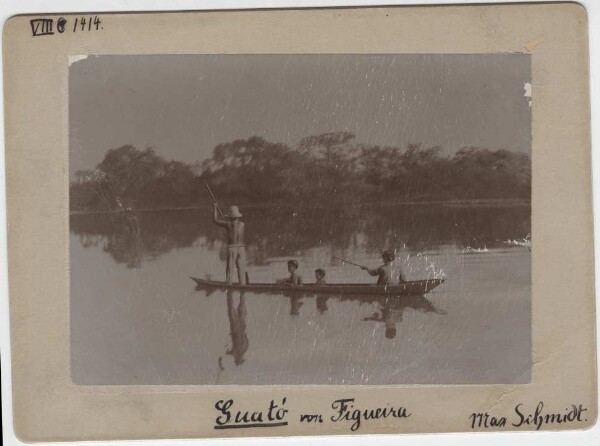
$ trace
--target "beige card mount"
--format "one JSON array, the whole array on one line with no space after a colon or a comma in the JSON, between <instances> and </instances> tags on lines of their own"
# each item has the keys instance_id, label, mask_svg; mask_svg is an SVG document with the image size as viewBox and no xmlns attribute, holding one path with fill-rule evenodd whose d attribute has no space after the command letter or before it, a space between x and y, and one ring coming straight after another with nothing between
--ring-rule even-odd
<instances>
[{"instance_id":1,"label":"beige card mount","mask_svg":"<svg viewBox=\"0 0 600 446\"><path fill-rule=\"evenodd\" d=\"M585 9L574 3L550 4L119 14L15 16L3 28L10 309L15 431L23 441L44 441L586 429L596 422L597 411L587 27Z\"/></svg>"}]
</instances>

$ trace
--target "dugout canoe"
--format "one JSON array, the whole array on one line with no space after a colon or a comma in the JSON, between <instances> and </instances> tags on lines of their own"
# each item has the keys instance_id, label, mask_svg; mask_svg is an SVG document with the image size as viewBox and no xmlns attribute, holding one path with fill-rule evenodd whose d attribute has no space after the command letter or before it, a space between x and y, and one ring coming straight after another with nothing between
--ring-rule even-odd
<instances>
[{"instance_id":1,"label":"dugout canoe","mask_svg":"<svg viewBox=\"0 0 600 446\"><path fill-rule=\"evenodd\" d=\"M267 293L286 294L317 294L340 295L368 295L397 296L421 296L426 294L444 282L444 279L433 279L417 281L412 281L397 285L382 286L373 284L329 284L322 286L316 286L313 284L308 284L297 286L293 286L285 284L263 283L252 283L244 285L236 284L229 284L224 282L198 278L189 276L196 283L197 288L212 289L234 290Z\"/></svg>"}]
</instances>

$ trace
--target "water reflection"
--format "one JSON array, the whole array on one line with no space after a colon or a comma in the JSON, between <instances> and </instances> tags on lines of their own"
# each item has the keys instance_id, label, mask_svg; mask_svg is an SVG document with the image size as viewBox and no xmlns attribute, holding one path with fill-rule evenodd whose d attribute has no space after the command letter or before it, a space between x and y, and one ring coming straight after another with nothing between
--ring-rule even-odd
<instances>
[{"instance_id":1,"label":"water reflection","mask_svg":"<svg viewBox=\"0 0 600 446\"><path fill-rule=\"evenodd\" d=\"M247 313L245 294L243 291L239 293L239 298L237 307L234 302L234 295L233 291L227 291L227 311L230 327L230 333L232 345L225 353L233 356L235 365L238 366L244 363L244 356L249 346L249 342L246 330L247 328Z\"/></svg>"},{"instance_id":2,"label":"water reflection","mask_svg":"<svg viewBox=\"0 0 600 446\"><path fill-rule=\"evenodd\" d=\"M450 244L460 247L494 247L505 240L524 238L530 231L530 205L461 207L442 205L382 206L364 205L344 209L265 207L244 209L249 265L265 265L270 257L286 255L324 246L340 251L361 247L371 253L392 247L403 247L412 253ZM221 244L222 236L221 230L213 225L209 210L166 210L164 211L140 212L131 211L102 214L88 214L70 215L70 231L77 235L84 247L100 247L112 257L115 262L125 264L130 268L139 268L144 260L152 260L172 250L199 244L212 249L218 249L222 262L226 257L225 246Z\"/></svg>"},{"instance_id":3,"label":"water reflection","mask_svg":"<svg viewBox=\"0 0 600 446\"><path fill-rule=\"evenodd\" d=\"M363 321L371 321L383 323L385 327L385 338L392 339L396 337L396 324L402 322L405 310L408 308L425 313L432 313L446 315L445 311L437 309L432 303L423 296L407 296L400 299L388 299L378 302L379 311L370 316L364 318Z\"/></svg>"},{"instance_id":4,"label":"water reflection","mask_svg":"<svg viewBox=\"0 0 600 446\"><path fill-rule=\"evenodd\" d=\"M404 312L409 309L424 313L431 313L441 315L447 314L446 312L437 308L433 303L423 296L408 296L394 297L375 295L352 296L296 295L283 293L279 296L273 294L268 298L275 299L282 297L290 300L289 315L293 317L300 317L300 309L306 301L314 298L319 317L329 310L327 302L332 299L342 302L356 302L368 304L371 309L373 304L378 311L367 317L363 317L361 321L383 323L385 327L385 338L392 339L396 337L396 325L402 322ZM241 366L245 361L244 355L248 352L250 343L247 332L248 311L246 301L246 292L227 290L226 295L226 304L230 330L231 347L226 349L226 354L232 356L236 366ZM218 360L219 371L218 378L224 369L221 356ZM205 289L206 297L211 295L216 291L213 289Z\"/></svg>"},{"instance_id":5,"label":"water reflection","mask_svg":"<svg viewBox=\"0 0 600 446\"><path fill-rule=\"evenodd\" d=\"M300 308L303 304L301 296L291 296L290 299L290 315L293 316L298 316L300 313Z\"/></svg>"},{"instance_id":6,"label":"water reflection","mask_svg":"<svg viewBox=\"0 0 600 446\"><path fill-rule=\"evenodd\" d=\"M200 239L195 246L175 250L152 261L144 261L134 271L125 264L116 265L111 255L103 251L103 243L85 248L73 232L70 238L72 262L70 310L72 377L79 384L110 385L183 384L208 385L218 383L228 385L371 384L528 383L531 360L530 317L531 252L520 246L491 249L484 253L467 254L451 245L417 255L401 255L410 281L432 277L431 263L446 273L447 282L425 297L406 297L386 302L385 296L341 296L316 292L297 298L252 291L227 293L216 288L210 297L195 289L187 274L224 276L224 264L218 260L218 249L197 246L207 240ZM326 265L329 283L357 283L365 279L356 269L330 260L331 248L308 249L299 257L305 278L316 268ZM278 254L266 266L252 266L251 277L254 282L274 283L290 255ZM348 256L362 263L373 261L378 255L361 252L364 257ZM385 338L386 322L390 337L392 324L397 330L396 338Z\"/></svg>"},{"instance_id":7,"label":"water reflection","mask_svg":"<svg viewBox=\"0 0 600 446\"><path fill-rule=\"evenodd\" d=\"M319 313L323 314L328 311L328 307L327 302L329 298L329 296L323 295L318 295L315 300L316 300L316 307Z\"/></svg>"}]
</instances>

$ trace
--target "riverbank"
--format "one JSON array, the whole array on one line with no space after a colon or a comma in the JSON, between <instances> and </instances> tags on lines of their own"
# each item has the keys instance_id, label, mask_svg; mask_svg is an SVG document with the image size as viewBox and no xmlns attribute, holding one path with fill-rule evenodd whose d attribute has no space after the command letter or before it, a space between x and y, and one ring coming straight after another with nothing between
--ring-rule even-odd
<instances>
[{"instance_id":1,"label":"riverbank","mask_svg":"<svg viewBox=\"0 0 600 446\"><path fill-rule=\"evenodd\" d=\"M460 200L441 200L419 201L374 201L355 203L349 203L327 204L308 202L309 203L300 202L295 204L275 202L271 203L245 203L239 206L246 209L257 209L273 207L294 209L313 210L330 210L376 206L388 207L403 206L438 206L462 208L491 207L531 207L531 200L516 198L513 199L482 199ZM121 208L109 210L71 210L69 215L109 214L114 213L141 212L161 212L172 211L205 210L210 208L211 203L207 202L193 206L181 207L162 207L138 209L128 208ZM233 200L224 200L223 203L228 203Z\"/></svg>"}]
</instances>

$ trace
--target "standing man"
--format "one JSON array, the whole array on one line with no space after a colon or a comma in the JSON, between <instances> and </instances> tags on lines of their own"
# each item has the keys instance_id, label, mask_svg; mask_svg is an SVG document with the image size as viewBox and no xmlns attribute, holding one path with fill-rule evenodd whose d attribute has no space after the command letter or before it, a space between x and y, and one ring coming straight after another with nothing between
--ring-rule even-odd
<instances>
[{"instance_id":1,"label":"standing man","mask_svg":"<svg viewBox=\"0 0 600 446\"><path fill-rule=\"evenodd\" d=\"M233 271L237 266L238 278L240 285L246 285L246 259L244 239L244 224L241 220L242 215L237 206L231 206L229 214L224 219L220 219L218 213L218 206L215 200L213 203L213 222L219 226L226 228L227 232L227 255L226 278L227 283L233 284Z\"/></svg>"}]
</instances>

